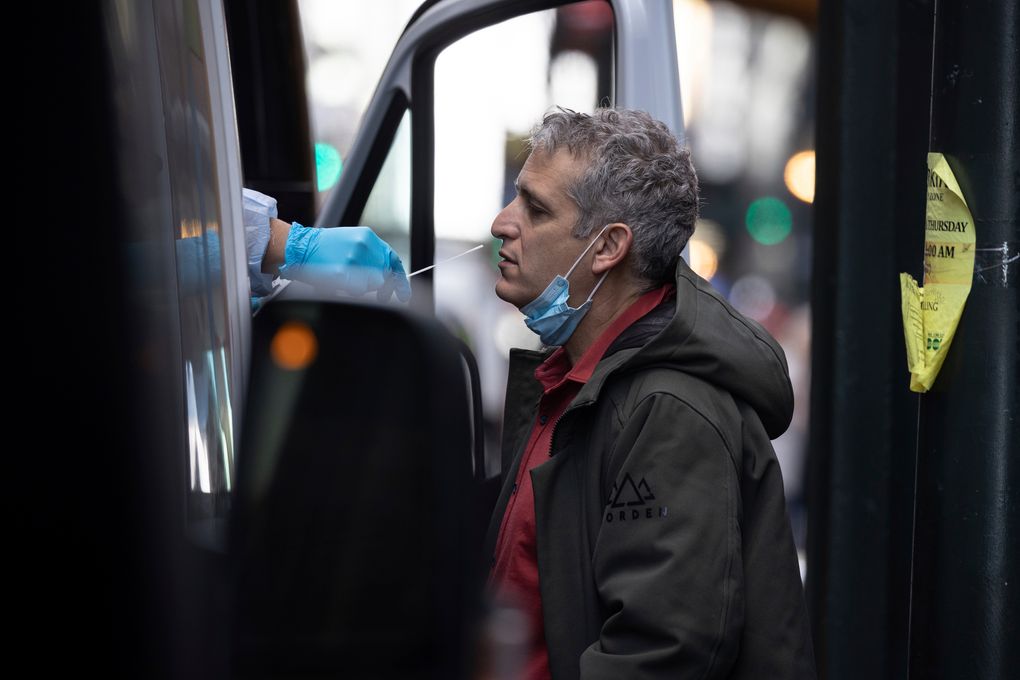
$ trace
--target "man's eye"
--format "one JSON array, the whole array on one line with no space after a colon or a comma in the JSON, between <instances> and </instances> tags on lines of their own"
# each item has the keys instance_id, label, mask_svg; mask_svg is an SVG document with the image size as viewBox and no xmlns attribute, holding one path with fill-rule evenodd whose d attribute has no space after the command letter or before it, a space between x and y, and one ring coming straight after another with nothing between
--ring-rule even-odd
<instances>
[{"instance_id":1,"label":"man's eye","mask_svg":"<svg viewBox=\"0 0 1020 680\"><path fill-rule=\"evenodd\" d=\"M528 203L528 210L534 214L545 214L546 212L544 209L536 205Z\"/></svg>"}]
</instances>

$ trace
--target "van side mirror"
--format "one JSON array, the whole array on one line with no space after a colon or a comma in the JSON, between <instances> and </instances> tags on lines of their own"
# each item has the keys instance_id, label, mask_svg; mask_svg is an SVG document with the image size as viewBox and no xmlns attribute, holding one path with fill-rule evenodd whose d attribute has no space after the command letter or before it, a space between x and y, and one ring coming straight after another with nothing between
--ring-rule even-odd
<instances>
[{"instance_id":1,"label":"van side mirror","mask_svg":"<svg viewBox=\"0 0 1020 680\"><path fill-rule=\"evenodd\" d=\"M472 434L471 409L463 363L455 340L437 322L396 308L328 301L273 300L253 320L252 370L240 449L231 532L231 555L235 575L234 668L238 676L326 675L381 678L466 678L468 623L475 613L481 570L477 518L473 516Z\"/></svg>"}]
</instances>

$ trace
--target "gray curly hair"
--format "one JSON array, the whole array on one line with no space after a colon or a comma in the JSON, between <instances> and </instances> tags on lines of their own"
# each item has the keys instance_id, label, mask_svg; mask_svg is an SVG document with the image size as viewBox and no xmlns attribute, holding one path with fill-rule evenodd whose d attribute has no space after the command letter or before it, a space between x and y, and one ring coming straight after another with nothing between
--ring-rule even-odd
<instances>
[{"instance_id":1,"label":"gray curly hair","mask_svg":"<svg viewBox=\"0 0 1020 680\"><path fill-rule=\"evenodd\" d=\"M528 139L530 148L552 154L565 146L574 158L590 160L588 167L567 191L579 207L580 216L571 234L582 239L608 223L623 222L633 231L632 268L637 277L653 285L672 281L678 257L693 232L698 213L698 180L688 151L664 124L642 111L606 108L598 109L591 115L560 108L545 116Z\"/></svg>"}]
</instances>

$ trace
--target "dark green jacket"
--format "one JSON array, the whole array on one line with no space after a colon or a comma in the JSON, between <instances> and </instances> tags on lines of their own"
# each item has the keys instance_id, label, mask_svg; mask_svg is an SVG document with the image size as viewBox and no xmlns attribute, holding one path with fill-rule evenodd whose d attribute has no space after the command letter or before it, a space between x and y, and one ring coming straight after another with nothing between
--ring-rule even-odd
<instances>
[{"instance_id":1,"label":"dark green jacket","mask_svg":"<svg viewBox=\"0 0 1020 680\"><path fill-rule=\"evenodd\" d=\"M538 567L549 659L554 680L631 680L647 678L814 678L814 665L797 559L786 509L780 470L770 440L789 427L794 399L782 349L760 326L740 315L681 260L677 268L676 296L634 324L616 340L555 427L550 460L531 471L535 497ZM512 351L503 439L504 483L488 530L487 547L491 553L542 391L533 371L548 353Z\"/></svg>"}]
</instances>

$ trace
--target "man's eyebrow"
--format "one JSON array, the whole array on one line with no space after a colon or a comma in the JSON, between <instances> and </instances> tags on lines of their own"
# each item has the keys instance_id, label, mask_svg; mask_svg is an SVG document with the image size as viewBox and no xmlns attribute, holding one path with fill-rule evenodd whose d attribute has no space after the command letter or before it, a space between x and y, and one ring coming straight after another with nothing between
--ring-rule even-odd
<instances>
[{"instance_id":1,"label":"man's eyebrow","mask_svg":"<svg viewBox=\"0 0 1020 680\"><path fill-rule=\"evenodd\" d=\"M522 184L519 179L515 181L515 187L519 195L529 202L535 204L539 207L548 211L550 210L549 203L538 196L525 184Z\"/></svg>"}]
</instances>

